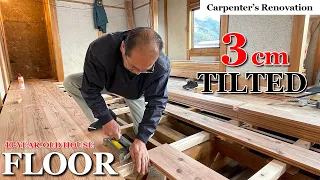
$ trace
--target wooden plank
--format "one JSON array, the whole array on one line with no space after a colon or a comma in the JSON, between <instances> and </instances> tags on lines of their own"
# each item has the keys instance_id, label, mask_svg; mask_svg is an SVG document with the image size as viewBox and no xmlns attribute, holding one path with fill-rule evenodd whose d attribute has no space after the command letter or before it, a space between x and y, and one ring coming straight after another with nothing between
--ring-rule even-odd
<instances>
[{"instance_id":1,"label":"wooden plank","mask_svg":"<svg viewBox=\"0 0 320 180\"><path fill-rule=\"evenodd\" d=\"M266 179L271 180L280 178L286 171L291 166L277 160L273 160L270 162L260 170L254 175L249 179L251 180L255 180ZM311 147L311 143L306 141L300 140L299 140L293 144L295 144L295 145L306 149L310 149ZM296 172L297 173L291 173L296 175L299 170L300 169L293 168L296 169ZM295 171L295 170L291 170L291 171Z\"/></svg>"},{"instance_id":2,"label":"wooden plank","mask_svg":"<svg viewBox=\"0 0 320 180\"><path fill-rule=\"evenodd\" d=\"M255 174L248 180L277 180L281 175L285 173L286 169L286 164L281 162L277 160L273 160Z\"/></svg>"},{"instance_id":3,"label":"wooden plank","mask_svg":"<svg viewBox=\"0 0 320 180\"><path fill-rule=\"evenodd\" d=\"M150 5L151 17L150 22L151 20L151 27L154 31L158 32L158 0L150 0Z\"/></svg>"},{"instance_id":4,"label":"wooden plank","mask_svg":"<svg viewBox=\"0 0 320 180\"><path fill-rule=\"evenodd\" d=\"M170 61L171 69L171 71L170 76L174 76L181 77L197 79L197 72L218 72L219 70L219 64L217 63L206 63L200 62L202 63L197 62L187 61Z\"/></svg>"},{"instance_id":5,"label":"wooden plank","mask_svg":"<svg viewBox=\"0 0 320 180\"><path fill-rule=\"evenodd\" d=\"M108 104L117 103L118 101L118 103L123 101L123 98L112 98L111 100L107 100L105 101L107 105Z\"/></svg>"},{"instance_id":6,"label":"wooden plank","mask_svg":"<svg viewBox=\"0 0 320 180\"><path fill-rule=\"evenodd\" d=\"M198 133L187 137L178 141L171 143L170 145L176 149L180 151L183 151L190 148L195 146L201 143L209 140L210 138L210 134L206 132L203 131Z\"/></svg>"},{"instance_id":7,"label":"wooden plank","mask_svg":"<svg viewBox=\"0 0 320 180\"><path fill-rule=\"evenodd\" d=\"M162 145L162 144L157 141L153 138L150 138L148 142L149 142L155 146L156 147Z\"/></svg>"},{"instance_id":8,"label":"wooden plank","mask_svg":"<svg viewBox=\"0 0 320 180\"><path fill-rule=\"evenodd\" d=\"M320 70L320 30L319 32L317 42L316 54L314 59L313 74L312 79L312 83L310 84L314 84L316 80L318 74Z\"/></svg>"},{"instance_id":9,"label":"wooden plank","mask_svg":"<svg viewBox=\"0 0 320 180\"><path fill-rule=\"evenodd\" d=\"M125 6L126 16L128 28L130 31L130 29L134 29L135 27L134 17L133 8L133 4L132 0L125 0Z\"/></svg>"},{"instance_id":10,"label":"wooden plank","mask_svg":"<svg viewBox=\"0 0 320 180\"><path fill-rule=\"evenodd\" d=\"M186 155L182 153L178 150L167 144L165 144L148 151L149 153L150 160L155 167L162 172L171 179L184 180L187 176L189 180L190 179L206 179L210 180L215 179L228 179L221 175L202 164Z\"/></svg>"},{"instance_id":11,"label":"wooden plank","mask_svg":"<svg viewBox=\"0 0 320 180\"><path fill-rule=\"evenodd\" d=\"M279 106L267 106L259 104L248 103L245 101L241 101L201 94L180 90L169 90L169 101L175 102L190 106L195 107L203 111L209 112L217 114L243 122L284 134L306 140L311 142L320 143L320 131L318 130L320 127L320 123L318 120L320 117L320 112L316 111L306 111L300 110L296 111L295 109L278 107ZM273 125L277 123L277 127Z\"/></svg>"},{"instance_id":12,"label":"wooden plank","mask_svg":"<svg viewBox=\"0 0 320 180\"><path fill-rule=\"evenodd\" d=\"M114 98L110 95L106 94L101 94L101 95L104 99L105 100L112 100Z\"/></svg>"},{"instance_id":13,"label":"wooden plank","mask_svg":"<svg viewBox=\"0 0 320 180\"><path fill-rule=\"evenodd\" d=\"M129 124L128 124L120 126L120 128L121 134L125 134L129 132L132 132L133 130L133 123Z\"/></svg>"},{"instance_id":14,"label":"wooden plank","mask_svg":"<svg viewBox=\"0 0 320 180\"><path fill-rule=\"evenodd\" d=\"M213 118L207 117L203 115L189 111L179 107L168 104L165 111L170 115L204 129L208 131L217 135L225 137L231 140L260 152L268 155L274 158L289 164L293 165L310 172L319 175L320 173L320 154L307 150L303 148L280 141L273 138L268 137L259 134L242 128L236 127L230 124L222 122Z\"/></svg>"},{"instance_id":15,"label":"wooden plank","mask_svg":"<svg viewBox=\"0 0 320 180\"><path fill-rule=\"evenodd\" d=\"M59 82L63 82L64 78L64 74L62 56L60 44L60 37L59 32L57 15L56 4L56 0L44 0L45 11L46 21L47 26L48 40L50 51L50 56L53 60L51 61L53 62L55 66L52 66L56 69L54 71L56 74L55 78L56 77Z\"/></svg>"},{"instance_id":16,"label":"wooden plank","mask_svg":"<svg viewBox=\"0 0 320 180\"><path fill-rule=\"evenodd\" d=\"M150 2L146 2L148 3L145 3L141 5L134 8L134 10L141 8L150 4Z\"/></svg>"},{"instance_id":17,"label":"wooden plank","mask_svg":"<svg viewBox=\"0 0 320 180\"><path fill-rule=\"evenodd\" d=\"M74 0L58 0L60 1L69 2L73 3L84 4L93 6L93 3L86 2ZM104 7L111 8L122 9L126 9L124 7L116 6L107 5L103 5Z\"/></svg>"},{"instance_id":18,"label":"wooden plank","mask_svg":"<svg viewBox=\"0 0 320 180\"><path fill-rule=\"evenodd\" d=\"M204 86L203 84L199 84L201 85L197 85L199 86L195 88L194 91L196 93L202 93L203 89L204 91ZM218 89L219 84L217 83L212 83L211 86L211 90L214 92L216 92ZM225 84L226 90L229 90L230 88L230 82L226 82Z\"/></svg>"},{"instance_id":19,"label":"wooden plank","mask_svg":"<svg viewBox=\"0 0 320 180\"><path fill-rule=\"evenodd\" d=\"M190 56L220 56L220 48L191 48L189 52L190 54Z\"/></svg>"},{"instance_id":20,"label":"wooden plank","mask_svg":"<svg viewBox=\"0 0 320 180\"><path fill-rule=\"evenodd\" d=\"M129 107L124 107L122 108L121 108L113 110L113 112L117 115L128 113L130 112L130 111Z\"/></svg>"},{"instance_id":21,"label":"wooden plank","mask_svg":"<svg viewBox=\"0 0 320 180\"><path fill-rule=\"evenodd\" d=\"M164 39L165 47L165 52L168 57L169 55L168 40L168 18L167 5L168 7L167 2L169 0L164 0L164 29L165 39L164 37L165 41Z\"/></svg>"},{"instance_id":22,"label":"wooden plank","mask_svg":"<svg viewBox=\"0 0 320 180\"><path fill-rule=\"evenodd\" d=\"M221 21L220 26L220 59L223 55L227 54L227 45L225 45L222 41L223 36L228 33L229 16L227 15L222 15L220 21ZM226 67L220 60L219 68L219 72L226 72Z\"/></svg>"},{"instance_id":23,"label":"wooden plank","mask_svg":"<svg viewBox=\"0 0 320 180\"><path fill-rule=\"evenodd\" d=\"M290 56L289 54L290 60L290 64L288 68L288 71L291 72L301 72L300 65L300 61L302 61L301 55L304 53L304 49L302 49L303 45L304 26L305 22L305 15L295 15L293 18L292 32L291 35Z\"/></svg>"}]
</instances>

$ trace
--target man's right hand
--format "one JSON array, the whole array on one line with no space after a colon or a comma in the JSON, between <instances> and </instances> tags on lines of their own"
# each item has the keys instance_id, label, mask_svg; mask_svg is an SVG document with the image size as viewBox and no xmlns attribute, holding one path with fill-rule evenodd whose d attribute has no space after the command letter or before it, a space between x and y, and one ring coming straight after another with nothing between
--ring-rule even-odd
<instances>
[{"instance_id":1,"label":"man's right hand","mask_svg":"<svg viewBox=\"0 0 320 180\"><path fill-rule=\"evenodd\" d=\"M121 136L120 130L120 126L119 125L115 120L112 120L106 124L102 126L103 133L109 137L111 138L115 138L115 139L119 140Z\"/></svg>"}]
</instances>

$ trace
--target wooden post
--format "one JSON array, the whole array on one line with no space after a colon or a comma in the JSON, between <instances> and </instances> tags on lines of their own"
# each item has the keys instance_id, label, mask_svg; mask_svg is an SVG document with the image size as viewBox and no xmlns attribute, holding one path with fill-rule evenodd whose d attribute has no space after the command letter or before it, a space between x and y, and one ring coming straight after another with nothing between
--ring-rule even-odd
<instances>
[{"instance_id":1,"label":"wooden post","mask_svg":"<svg viewBox=\"0 0 320 180\"><path fill-rule=\"evenodd\" d=\"M228 15L224 15L222 16L221 17L220 37L220 59L222 55L227 54L227 46L223 43L222 42L222 38L225 34L229 33L228 32L229 16ZM220 72L226 72L226 67L220 60L219 71Z\"/></svg>"},{"instance_id":2,"label":"wooden post","mask_svg":"<svg viewBox=\"0 0 320 180\"><path fill-rule=\"evenodd\" d=\"M46 23L48 38L50 57L53 65L53 69L54 77L56 77L59 82L65 81L64 80L64 74L62 57L60 44L60 40L58 24L57 15L56 4L56 0L43 0L45 11Z\"/></svg>"},{"instance_id":3,"label":"wooden post","mask_svg":"<svg viewBox=\"0 0 320 180\"><path fill-rule=\"evenodd\" d=\"M150 5L151 17L150 22L151 20L151 26L154 31L158 32L158 0L150 0Z\"/></svg>"},{"instance_id":4,"label":"wooden post","mask_svg":"<svg viewBox=\"0 0 320 180\"><path fill-rule=\"evenodd\" d=\"M125 0L125 8L127 21L128 29L131 30L129 29L134 29L135 27L134 17L133 8L133 4L132 0Z\"/></svg>"},{"instance_id":5,"label":"wooden post","mask_svg":"<svg viewBox=\"0 0 320 180\"><path fill-rule=\"evenodd\" d=\"M312 83L313 85L316 80L316 78L320 68L320 31L319 31L317 43L316 55L315 55L313 71L312 81L311 85ZM319 83L318 81L317 83Z\"/></svg>"},{"instance_id":6,"label":"wooden post","mask_svg":"<svg viewBox=\"0 0 320 180\"><path fill-rule=\"evenodd\" d=\"M291 36L290 54L289 57L290 65L288 68L288 72L299 72L303 69L301 69L301 64L304 59L303 57L304 53L304 37L307 30L305 30L306 16L304 15L295 15L293 19L292 31Z\"/></svg>"}]
</instances>

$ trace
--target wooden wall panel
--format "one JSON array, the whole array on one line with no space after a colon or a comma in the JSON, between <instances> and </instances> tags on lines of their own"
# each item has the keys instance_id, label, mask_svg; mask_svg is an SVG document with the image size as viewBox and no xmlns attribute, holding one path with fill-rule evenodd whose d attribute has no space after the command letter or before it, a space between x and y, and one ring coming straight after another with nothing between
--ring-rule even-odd
<instances>
[{"instance_id":1,"label":"wooden wall panel","mask_svg":"<svg viewBox=\"0 0 320 180\"><path fill-rule=\"evenodd\" d=\"M21 73L26 78L52 78L52 70L47 37L46 24L42 0L20 0L18 1L10 1L2 2L1 4L4 21L4 27L6 34L8 51L13 75L15 78L17 73Z\"/></svg>"}]
</instances>

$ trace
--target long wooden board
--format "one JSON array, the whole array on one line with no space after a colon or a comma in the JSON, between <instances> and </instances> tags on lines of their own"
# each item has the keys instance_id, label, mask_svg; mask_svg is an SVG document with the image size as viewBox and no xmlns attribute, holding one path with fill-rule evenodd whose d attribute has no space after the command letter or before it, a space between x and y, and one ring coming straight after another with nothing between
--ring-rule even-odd
<instances>
[{"instance_id":1,"label":"long wooden board","mask_svg":"<svg viewBox=\"0 0 320 180\"><path fill-rule=\"evenodd\" d=\"M171 67L171 71L170 76L183 77L188 78L192 78L196 79L197 73L198 72L219 72L219 63L206 63L202 62L186 61L180 60L178 61L171 61L170 63Z\"/></svg>"},{"instance_id":2,"label":"long wooden board","mask_svg":"<svg viewBox=\"0 0 320 180\"><path fill-rule=\"evenodd\" d=\"M320 112L315 110L314 112L300 110L299 112L294 109L286 108L282 108L277 106L265 105L261 105L235 100L190 92L181 90L169 90L169 99L170 101L179 103L198 108L198 109L214 113L240 121L249 123L256 126L261 127L281 133L311 142L320 143L320 120Z\"/></svg>"},{"instance_id":3,"label":"long wooden board","mask_svg":"<svg viewBox=\"0 0 320 180\"><path fill-rule=\"evenodd\" d=\"M158 147L148 151L149 153L150 160L154 166L162 172L171 179L183 180L187 179L216 180L225 180L228 179L209 168L176 149L171 146L167 144L165 144Z\"/></svg>"},{"instance_id":4,"label":"long wooden board","mask_svg":"<svg viewBox=\"0 0 320 180\"><path fill-rule=\"evenodd\" d=\"M220 135L245 146L251 148L268 155L283 162L287 163L305 170L315 174L320 175L320 154L300 147L271 138L239 127L234 126L230 124L222 122L213 118L208 117L170 104L167 104L166 113L176 118L199 127L217 135Z\"/></svg>"}]
</instances>

